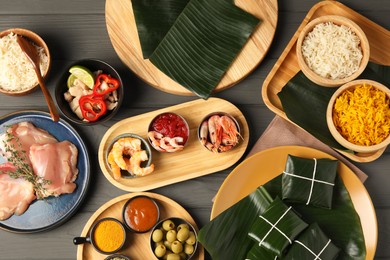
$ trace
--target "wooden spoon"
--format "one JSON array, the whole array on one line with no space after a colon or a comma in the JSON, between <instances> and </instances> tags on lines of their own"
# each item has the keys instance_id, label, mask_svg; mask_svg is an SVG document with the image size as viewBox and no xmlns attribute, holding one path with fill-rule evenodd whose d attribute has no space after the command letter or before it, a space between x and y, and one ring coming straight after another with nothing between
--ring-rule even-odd
<instances>
[{"instance_id":1,"label":"wooden spoon","mask_svg":"<svg viewBox=\"0 0 390 260\"><path fill-rule=\"evenodd\" d=\"M59 120L59 114L57 109L49 92L46 87L42 76L40 70L39 60L40 58L36 49L30 42L21 36L17 36L17 41L22 50L25 54L28 59L31 63L32 64L37 76L38 80L38 82L48 105L51 116L54 122L58 122Z\"/></svg>"}]
</instances>

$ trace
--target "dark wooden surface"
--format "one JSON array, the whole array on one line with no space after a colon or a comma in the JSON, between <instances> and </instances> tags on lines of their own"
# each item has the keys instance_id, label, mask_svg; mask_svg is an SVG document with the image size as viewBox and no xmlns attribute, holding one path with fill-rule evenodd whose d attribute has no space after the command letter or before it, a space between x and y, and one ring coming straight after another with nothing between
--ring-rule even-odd
<instances>
[{"instance_id":1,"label":"dark wooden surface","mask_svg":"<svg viewBox=\"0 0 390 260\"><path fill-rule=\"evenodd\" d=\"M0 31L15 27L30 29L38 33L47 43L51 51L53 64L51 72L46 84L52 93L59 77L68 64L80 59L89 58L96 58L104 60L116 67L123 78L126 92L124 102L119 112L112 120L100 125L89 127L75 126L87 145L91 156L92 174L88 195L80 209L68 222L53 230L42 233L25 235L15 234L0 230L0 259L75 259L77 247L72 244L72 238L79 235L90 216L105 202L125 192L110 184L102 174L97 163L97 152L101 137L112 124L125 118L195 99L195 97L176 96L159 91L145 84L121 63L114 50L108 37L105 22L105 1L87 0L11 0L0 0ZM239 107L246 117L250 127L251 137L248 152L275 115L264 104L261 97L261 88L263 81L310 8L319 1L311 0L280 0L278 26L272 46L264 61L244 80L232 88L217 94L214 96L226 99ZM374 162L356 165L366 172L369 177L365 184L375 206L379 230L378 245L375 259L390 259L390 152L388 148L383 156ZM225 178L234 167L213 174L160 188L152 191L169 197L185 207L195 219L200 227L209 221L213 198ZM390 0L347 0L342 2L385 28L390 29ZM47 111L43 95L39 90L25 97L11 97L0 95L0 116L23 109L35 109Z\"/></svg>"}]
</instances>

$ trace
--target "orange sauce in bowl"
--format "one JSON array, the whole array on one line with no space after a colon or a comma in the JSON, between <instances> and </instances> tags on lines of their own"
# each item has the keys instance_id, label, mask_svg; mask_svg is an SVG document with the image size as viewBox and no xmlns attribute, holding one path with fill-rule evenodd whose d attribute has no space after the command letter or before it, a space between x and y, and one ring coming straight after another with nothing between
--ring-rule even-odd
<instances>
[{"instance_id":1,"label":"orange sauce in bowl","mask_svg":"<svg viewBox=\"0 0 390 260\"><path fill-rule=\"evenodd\" d=\"M124 210L124 219L127 225L133 230L137 232L145 232L151 229L157 222L159 218L159 211L157 206L154 201L146 197L140 196L132 199L128 202L126 207Z\"/></svg>"}]
</instances>

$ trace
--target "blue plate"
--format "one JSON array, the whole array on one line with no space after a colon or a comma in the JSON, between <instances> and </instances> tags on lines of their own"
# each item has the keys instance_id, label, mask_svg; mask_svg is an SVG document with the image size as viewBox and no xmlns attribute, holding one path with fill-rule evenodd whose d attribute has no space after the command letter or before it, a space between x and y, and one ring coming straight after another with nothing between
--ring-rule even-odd
<instances>
[{"instance_id":1,"label":"blue plate","mask_svg":"<svg viewBox=\"0 0 390 260\"><path fill-rule=\"evenodd\" d=\"M14 215L8 219L0 222L0 228L9 231L19 233L32 233L44 231L51 229L60 225L67 221L76 211L86 195L90 177L90 168L89 157L86 146L81 138L73 127L65 121L61 120L57 123L52 121L50 114L39 111L21 111L4 116L0 120L0 133L5 132L5 127L11 125L21 122L26 121L30 122L37 127L45 130L55 137L59 141L67 140L73 143L78 149L78 160L77 167L79 170L78 176L75 182L77 187L73 193L69 194L64 194L57 197L52 197L42 200L35 200L23 214L19 216ZM1 161L5 160L0 155Z\"/></svg>"}]
</instances>

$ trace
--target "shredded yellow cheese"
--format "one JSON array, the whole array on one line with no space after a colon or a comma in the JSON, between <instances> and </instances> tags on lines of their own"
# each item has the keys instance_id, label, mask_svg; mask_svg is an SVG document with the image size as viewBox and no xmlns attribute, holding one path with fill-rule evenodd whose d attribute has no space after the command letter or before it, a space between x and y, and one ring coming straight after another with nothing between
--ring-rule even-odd
<instances>
[{"instance_id":1,"label":"shredded yellow cheese","mask_svg":"<svg viewBox=\"0 0 390 260\"><path fill-rule=\"evenodd\" d=\"M353 90L346 90L336 99L333 111L333 121L340 134L350 142L357 145L368 146L378 144L388 137L390 132L390 118L389 99L384 92L370 85L357 85Z\"/></svg>"}]
</instances>

